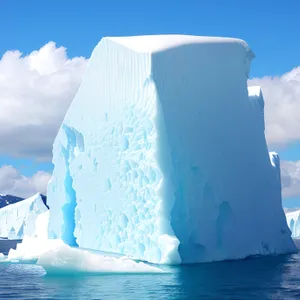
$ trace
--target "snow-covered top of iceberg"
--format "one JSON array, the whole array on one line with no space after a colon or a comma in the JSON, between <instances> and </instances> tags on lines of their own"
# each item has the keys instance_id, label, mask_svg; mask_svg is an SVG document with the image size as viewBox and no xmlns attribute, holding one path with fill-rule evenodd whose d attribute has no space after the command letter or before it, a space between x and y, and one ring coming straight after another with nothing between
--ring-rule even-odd
<instances>
[{"instance_id":1,"label":"snow-covered top of iceberg","mask_svg":"<svg viewBox=\"0 0 300 300\"><path fill-rule=\"evenodd\" d=\"M259 86L249 86L248 89L248 93L249 97L258 97L262 96L262 94L261 87Z\"/></svg>"},{"instance_id":2,"label":"snow-covered top of iceberg","mask_svg":"<svg viewBox=\"0 0 300 300\"><path fill-rule=\"evenodd\" d=\"M30 205L33 201L42 200L43 203L42 197L40 193L38 193L26 199L20 201L16 203L10 204L7 206L1 209L0 211L10 210L11 209L19 207L23 205L29 204Z\"/></svg>"},{"instance_id":3,"label":"snow-covered top of iceberg","mask_svg":"<svg viewBox=\"0 0 300 300\"><path fill-rule=\"evenodd\" d=\"M188 35L172 34L168 34L164 35L144 35L140 36L118 37L106 37L101 40L104 41L109 40L122 45L125 47L138 52L152 53L159 52L169 49L183 46L199 44L211 44L215 43L222 44L235 44L240 45L248 49L249 48L246 42L240 39L234 38L215 37L199 36Z\"/></svg>"},{"instance_id":4,"label":"snow-covered top of iceberg","mask_svg":"<svg viewBox=\"0 0 300 300\"><path fill-rule=\"evenodd\" d=\"M8 194L0 194L0 208L2 208L10 204L13 204L18 202L24 200L24 198L19 197Z\"/></svg>"}]
</instances>

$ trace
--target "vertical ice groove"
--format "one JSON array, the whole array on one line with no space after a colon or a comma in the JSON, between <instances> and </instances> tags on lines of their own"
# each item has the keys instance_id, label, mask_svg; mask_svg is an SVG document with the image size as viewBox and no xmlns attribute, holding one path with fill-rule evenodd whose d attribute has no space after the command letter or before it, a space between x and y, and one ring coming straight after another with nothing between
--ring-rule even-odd
<instances>
[{"instance_id":1,"label":"vertical ice groove","mask_svg":"<svg viewBox=\"0 0 300 300\"><path fill-rule=\"evenodd\" d=\"M72 186L73 184L73 180L70 174L69 165L69 149L62 148L62 154L63 154L66 166L66 172L64 182L65 191L66 195L66 203L62 206L63 216L63 220L62 239L67 245L77 246L76 240L74 236L75 222L75 208L77 204L76 201L76 193Z\"/></svg>"},{"instance_id":2,"label":"vertical ice groove","mask_svg":"<svg viewBox=\"0 0 300 300\"><path fill-rule=\"evenodd\" d=\"M78 151L84 151L84 143L82 135L75 129L63 124L62 128L67 138L67 143L66 148L61 147L61 152L64 158L65 164L65 175L64 184L66 200L64 205L62 207L63 214L63 218L64 222L62 228L62 238L64 242L72 246L78 246L76 239L74 235L74 230L76 225L75 220L75 209L77 205L76 192L73 187L73 179L70 172L70 164L72 160L77 155Z\"/></svg>"}]
</instances>

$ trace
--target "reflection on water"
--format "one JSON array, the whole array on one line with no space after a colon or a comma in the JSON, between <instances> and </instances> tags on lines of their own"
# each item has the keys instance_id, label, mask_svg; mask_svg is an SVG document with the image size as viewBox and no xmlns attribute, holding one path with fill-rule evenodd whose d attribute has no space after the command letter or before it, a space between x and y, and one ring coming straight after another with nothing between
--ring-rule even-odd
<instances>
[{"instance_id":1,"label":"reflection on water","mask_svg":"<svg viewBox=\"0 0 300 300\"><path fill-rule=\"evenodd\" d=\"M196 299L294 299L300 296L300 261L300 255L293 255L217 263L193 265L177 267L164 267L171 272L169 274L141 275L70 276L53 277L47 276L41 267L33 265L0 264L0 299L78 299L82 300L88 299Z\"/></svg>"}]
</instances>

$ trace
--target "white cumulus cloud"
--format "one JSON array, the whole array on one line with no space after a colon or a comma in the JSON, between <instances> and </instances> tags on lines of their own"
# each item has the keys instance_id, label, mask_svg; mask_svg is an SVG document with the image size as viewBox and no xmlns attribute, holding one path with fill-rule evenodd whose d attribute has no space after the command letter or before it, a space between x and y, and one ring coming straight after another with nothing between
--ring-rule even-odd
<instances>
[{"instance_id":1,"label":"white cumulus cloud","mask_svg":"<svg viewBox=\"0 0 300 300\"><path fill-rule=\"evenodd\" d=\"M46 194L46 190L47 184L52 174L43 171L39 171L32 176L31 177L27 177L23 175L16 169L10 165L5 165L0 168L0 194L12 194L12 195L26 198L31 196L38 192L43 193L41 194Z\"/></svg>"},{"instance_id":2,"label":"white cumulus cloud","mask_svg":"<svg viewBox=\"0 0 300 300\"><path fill-rule=\"evenodd\" d=\"M265 102L265 114L266 134L267 142L270 147L276 147L285 146L293 142L300 141L300 67L298 67L279 77L270 77L268 76L260 78L256 78L249 80L249 86L257 85L261 86Z\"/></svg>"},{"instance_id":3,"label":"white cumulus cloud","mask_svg":"<svg viewBox=\"0 0 300 300\"><path fill-rule=\"evenodd\" d=\"M24 56L18 51L7 51L0 60L0 139L5 142L0 143L0 154L7 154L17 157L27 157L51 160L51 150L53 141L64 116L80 84L88 60L82 57L68 58L66 48L56 46L55 42L50 42L43 47ZM298 67L279 77L268 77L256 78L249 80L249 85L260 85L264 94L265 104L266 137L270 148L287 145L292 142L300 141L300 67Z\"/></svg>"},{"instance_id":4,"label":"white cumulus cloud","mask_svg":"<svg viewBox=\"0 0 300 300\"><path fill-rule=\"evenodd\" d=\"M0 155L7 155L15 157L30 158L50 161L53 141L67 109L78 89L88 60L82 57L68 58L67 51L64 47L57 47L55 43L50 42L41 48L26 55L22 55L21 51L7 51L0 60ZM249 80L249 86L258 85L262 87L265 101L265 112L266 136L270 150L275 147L286 146L290 143L300 141L300 66L279 77L266 76ZM38 191L45 192L47 183L50 177L49 173L40 171L31 177L24 176L11 166L2 166L0 170L0 193L10 193L24 197L30 196ZM283 197L295 197L300 196L300 162L281 161Z\"/></svg>"},{"instance_id":5,"label":"white cumulus cloud","mask_svg":"<svg viewBox=\"0 0 300 300\"><path fill-rule=\"evenodd\" d=\"M282 192L283 198L287 198L300 197L300 160L298 161L282 161L281 164L281 172L282 188Z\"/></svg>"},{"instance_id":6,"label":"white cumulus cloud","mask_svg":"<svg viewBox=\"0 0 300 300\"><path fill-rule=\"evenodd\" d=\"M51 160L51 153L53 141L67 109L69 106L81 82L87 61L87 59L80 57L69 59L65 47L57 47L55 43L50 42L38 50L24 56L18 51L9 51L4 54L0 61L0 155L3 154L18 157L27 157L42 160Z\"/></svg>"}]
</instances>

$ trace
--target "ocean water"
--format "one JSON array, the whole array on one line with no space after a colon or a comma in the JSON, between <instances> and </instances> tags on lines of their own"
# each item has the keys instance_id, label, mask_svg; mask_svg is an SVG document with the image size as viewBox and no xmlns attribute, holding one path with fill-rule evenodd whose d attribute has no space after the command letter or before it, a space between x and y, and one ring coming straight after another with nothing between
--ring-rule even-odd
<instances>
[{"instance_id":1,"label":"ocean water","mask_svg":"<svg viewBox=\"0 0 300 300\"><path fill-rule=\"evenodd\" d=\"M275 257L255 258L239 261L233 261L217 263L192 265L177 267L163 267L171 272L167 274L143 275L110 275L94 276L88 275L48 276L40 266L28 264L0 264L0 299L14 299L18 300L27 299L32 300L36 299L79 300L108 299L195 299L237 299L241 300L248 299L300 299L300 254L295 254Z\"/></svg>"}]
</instances>

